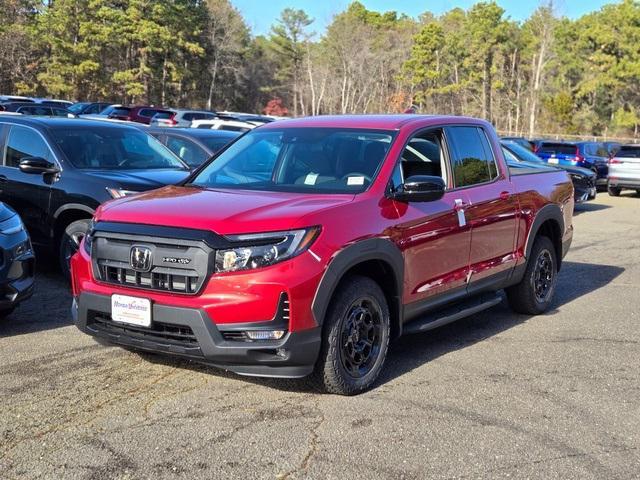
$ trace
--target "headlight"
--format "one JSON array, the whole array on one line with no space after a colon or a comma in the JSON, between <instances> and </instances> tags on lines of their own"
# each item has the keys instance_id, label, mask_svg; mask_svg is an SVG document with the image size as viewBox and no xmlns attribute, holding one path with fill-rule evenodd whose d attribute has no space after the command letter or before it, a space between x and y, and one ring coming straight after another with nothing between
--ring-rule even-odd
<instances>
[{"instance_id":1,"label":"headlight","mask_svg":"<svg viewBox=\"0 0 640 480\"><path fill-rule=\"evenodd\" d=\"M139 192L121 189L111 188L107 188L108 193L112 196L113 199L116 199L136 194L141 192Z\"/></svg>"},{"instance_id":2,"label":"headlight","mask_svg":"<svg viewBox=\"0 0 640 480\"><path fill-rule=\"evenodd\" d=\"M24 226L19 216L20 215L15 215L0 223L0 234L5 235L11 235L19 232L24 230Z\"/></svg>"},{"instance_id":3,"label":"headlight","mask_svg":"<svg viewBox=\"0 0 640 480\"><path fill-rule=\"evenodd\" d=\"M93 229L95 225L95 221L92 219L88 227L87 232L83 240L83 244L84 250L87 255L91 256L92 243L93 239L92 232L93 234Z\"/></svg>"},{"instance_id":4,"label":"headlight","mask_svg":"<svg viewBox=\"0 0 640 480\"><path fill-rule=\"evenodd\" d=\"M253 269L268 266L293 257L307 250L311 245L320 231L320 227L311 227L311 228L292 231L242 235L226 236L229 241L240 244L233 248L216 251L215 267L216 272L228 272Z\"/></svg>"}]
</instances>

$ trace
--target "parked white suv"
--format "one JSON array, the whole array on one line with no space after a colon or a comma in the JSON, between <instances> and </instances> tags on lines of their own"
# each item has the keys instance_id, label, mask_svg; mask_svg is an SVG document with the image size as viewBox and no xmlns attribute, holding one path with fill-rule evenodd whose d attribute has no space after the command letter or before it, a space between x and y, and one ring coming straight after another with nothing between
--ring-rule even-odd
<instances>
[{"instance_id":1,"label":"parked white suv","mask_svg":"<svg viewBox=\"0 0 640 480\"><path fill-rule=\"evenodd\" d=\"M608 181L607 185L609 195L618 197L623 189L635 189L638 194L640 194L640 145L622 145L613 158L608 161Z\"/></svg>"}]
</instances>

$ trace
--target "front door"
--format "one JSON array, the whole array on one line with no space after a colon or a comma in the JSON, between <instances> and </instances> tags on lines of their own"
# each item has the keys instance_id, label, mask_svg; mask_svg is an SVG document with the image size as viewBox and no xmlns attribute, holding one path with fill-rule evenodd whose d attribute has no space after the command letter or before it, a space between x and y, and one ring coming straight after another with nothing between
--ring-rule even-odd
<instances>
[{"instance_id":1,"label":"front door","mask_svg":"<svg viewBox=\"0 0 640 480\"><path fill-rule=\"evenodd\" d=\"M449 189L440 200L431 202L395 202L400 222L393 228L397 244L403 253L405 260L404 296L405 318L409 320L425 310L436 306L465 293L471 242L471 229L460 209L469 201L465 192L460 192ZM449 161L442 129L430 129L413 136L404 150L392 182L398 183L416 175L441 176L448 185L451 180Z\"/></svg>"},{"instance_id":2,"label":"front door","mask_svg":"<svg viewBox=\"0 0 640 480\"><path fill-rule=\"evenodd\" d=\"M48 217L51 187L51 179L44 175L23 173L18 167L21 160L28 157L41 157L53 162L55 161L52 153L42 136L34 129L24 126L12 125L7 136L0 168L0 199L12 207L19 213L29 232L34 243L39 244L48 243L49 224L47 221Z\"/></svg>"}]
</instances>

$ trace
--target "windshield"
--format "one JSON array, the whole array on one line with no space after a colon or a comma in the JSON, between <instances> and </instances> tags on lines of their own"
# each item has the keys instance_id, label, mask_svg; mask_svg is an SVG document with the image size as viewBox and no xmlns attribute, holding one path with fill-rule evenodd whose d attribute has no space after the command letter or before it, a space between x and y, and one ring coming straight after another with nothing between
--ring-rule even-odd
<instances>
[{"instance_id":1,"label":"windshield","mask_svg":"<svg viewBox=\"0 0 640 480\"><path fill-rule=\"evenodd\" d=\"M510 141L505 143L505 147L515 156L517 160L522 161L532 162L539 163L544 163L541 159L530 150L515 142Z\"/></svg>"},{"instance_id":2,"label":"windshield","mask_svg":"<svg viewBox=\"0 0 640 480\"><path fill-rule=\"evenodd\" d=\"M156 169L187 169L186 165L182 162L158 141L151 136L135 128L123 127L105 127L92 125L84 127L72 127L66 124L65 127L52 130L52 136L55 142L59 146L73 166L80 169L109 169L129 170Z\"/></svg>"},{"instance_id":3,"label":"windshield","mask_svg":"<svg viewBox=\"0 0 640 480\"><path fill-rule=\"evenodd\" d=\"M88 105L90 104L86 103L77 103L68 107L68 110L75 114L79 113Z\"/></svg>"},{"instance_id":4,"label":"windshield","mask_svg":"<svg viewBox=\"0 0 640 480\"><path fill-rule=\"evenodd\" d=\"M252 189L266 191L287 191L304 193L361 193L371 184L389 149L394 136L393 132L352 129L314 128L287 128L277 129L255 130L245 135L225 150L202 170L191 183L204 188L223 188Z\"/></svg>"}]
</instances>

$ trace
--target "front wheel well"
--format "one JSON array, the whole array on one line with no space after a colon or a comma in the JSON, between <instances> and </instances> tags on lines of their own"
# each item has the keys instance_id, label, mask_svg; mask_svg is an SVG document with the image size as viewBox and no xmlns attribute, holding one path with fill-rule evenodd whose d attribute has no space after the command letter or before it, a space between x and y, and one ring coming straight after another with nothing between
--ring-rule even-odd
<instances>
[{"instance_id":1,"label":"front wheel well","mask_svg":"<svg viewBox=\"0 0 640 480\"><path fill-rule=\"evenodd\" d=\"M345 272L336 288L336 291L344 281L348 281L348 278L356 275L368 277L377 283L381 288L384 293L389 309L390 315L391 339L399 337L401 332L400 316L400 289L397 284L396 275L391 265L383 260L365 260L351 267Z\"/></svg>"},{"instance_id":2,"label":"front wheel well","mask_svg":"<svg viewBox=\"0 0 640 480\"><path fill-rule=\"evenodd\" d=\"M73 209L62 211L55 221L54 230L54 236L55 244L58 245L63 235L66 228L72 223L79 220L90 219L92 218L92 214L83 210Z\"/></svg>"}]
</instances>

